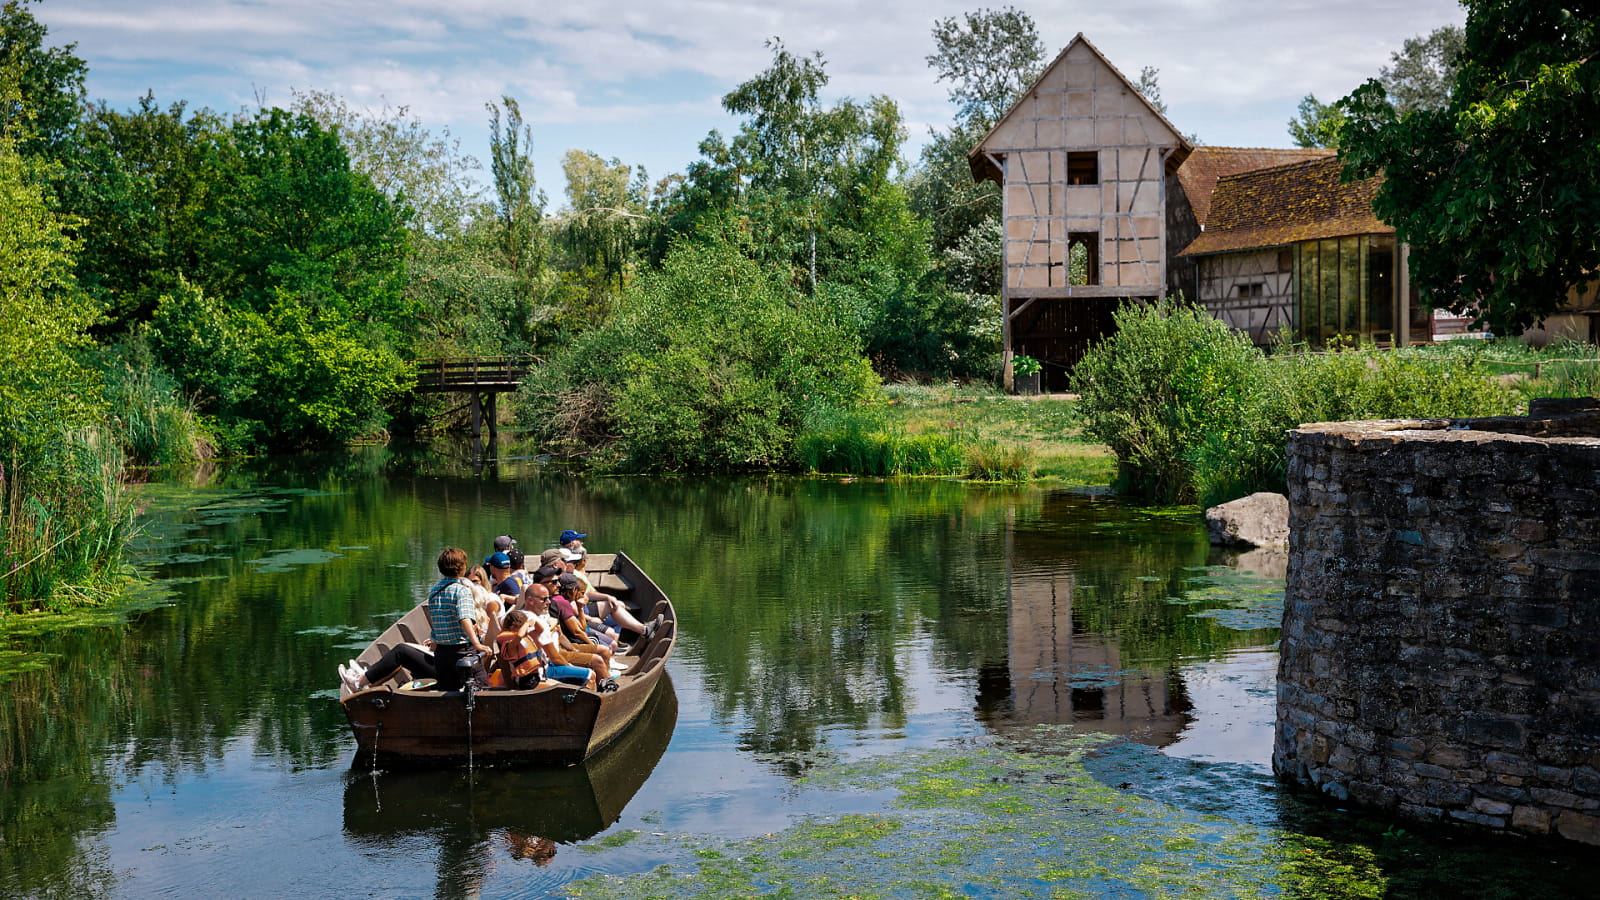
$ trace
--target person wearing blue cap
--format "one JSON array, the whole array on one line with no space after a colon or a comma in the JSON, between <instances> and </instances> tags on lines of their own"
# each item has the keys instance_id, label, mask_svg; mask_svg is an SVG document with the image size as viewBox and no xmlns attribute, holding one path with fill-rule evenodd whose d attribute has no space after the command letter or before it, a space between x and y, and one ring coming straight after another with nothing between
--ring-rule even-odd
<instances>
[{"instance_id":1,"label":"person wearing blue cap","mask_svg":"<svg viewBox=\"0 0 1600 900\"><path fill-rule=\"evenodd\" d=\"M505 552L496 551L488 556L484 562L490 573L490 582L494 593L514 597L520 595L523 586L514 579L513 574L516 568L511 555Z\"/></svg>"},{"instance_id":2,"label":"person wearing blue cap","mask_svg":"<svg viewBox=\"0 0 1600 900\"><path fill-rule=\"evenodd\" d=\"M562 532L560 537L559 544L563 549L573 549L573 545L577 544L588 536L586 533L580 533L571 529Z\"/></svg>"}]
</instances>

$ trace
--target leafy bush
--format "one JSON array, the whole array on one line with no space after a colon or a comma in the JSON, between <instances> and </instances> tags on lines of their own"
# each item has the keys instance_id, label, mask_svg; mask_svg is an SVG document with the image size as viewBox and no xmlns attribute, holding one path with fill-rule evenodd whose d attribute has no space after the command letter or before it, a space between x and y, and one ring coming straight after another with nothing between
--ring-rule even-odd
<instances>
[{"instance_id":1,"label":"leafy bush","mask_svg":"<svg viewBox=\"0 0 1600 900\"><path fill-rule=\"evenodd\" d=\"M853 408L877 383L852 333L834 323L818 304L800 298L781 273L765 270L725 242L680 245L667 256L660 270L639 279L621 299L611 320L564 345L522 390L519 417L548 450L631 471L712 471L783 468L796 464L795 443L807 414L818 407Z\"/></svg>"},{"instance_id":2,"label":"leafy bush","mask_svg":"<svg viewBox=\"0 0 1600 900\"><path fill-rule=\"evenodd\" d=\"M1144 306L1125 306L1116 316L1117 331L1089 351L1074 374L1087 430L1114 450L1124 486L1164 501L1215 504L1259 490L1283 491L1286 462L1284 433L1304 423L1377 419L1498 415L1514 411L1517 395L1497 382L1479 357L1467 353L1427 357L1362 348L1315 353L1289 348L1269 359L1239 334L1200 308L1170 301Z\"/></svg>"},{"instance_id":3,"label":"leafy bush","mask_svg":"<svg viewBox=\"0 0 1600 900\"><path fill-rule=\"evenodd\" d=\"M282 293L266 314L228 306L184 282L162 298L146 334L158 359L170 371L181 373L184 386L219 420L222 442L236 451L258 446L293 448L346 441L384 425L387 404L404 390L409 376L405 362L391 349L339 314L315 310Z\"/></svg>"},{"instance_id":4,"label":"leafy bush","mask_svg":"<svg viewBox=\"0 0 1600 900\"><path fill-rule=\"evenodd\" d=\"M120 480L122 457L118 446L99 425L107 414L98 374L79 357L90 344L88 329L98 321L97 307L79 289L71 273L75 245L62 218L53 214L30 178L29 166L13 150L8 138L0 135L0 404L7 412L0 416L0 612L58 605L65 584L93 585L96 570L119 562L130 519Z\"/></svg>"},{"instance_id":5,"label":"leafy bush","mask_svg":"<svg viewBox=\"0 0 1600 900\"><path fill-rule=\"evenodd\" d=\"M1111 448L1118 461L1122 488L1165 501L1190 502L1195 501L1195 449L1209 440L1231 448L1242 433L1255 438L1261 432L1261 403L1250 391L1262 354L1241 334L1199 307L1170 299L1148 305L1125 304L1115 315L1115 331L1086 354L1074 372L1074 389L1078 394L1086 431Z\"/></svg>"}]
</instances>

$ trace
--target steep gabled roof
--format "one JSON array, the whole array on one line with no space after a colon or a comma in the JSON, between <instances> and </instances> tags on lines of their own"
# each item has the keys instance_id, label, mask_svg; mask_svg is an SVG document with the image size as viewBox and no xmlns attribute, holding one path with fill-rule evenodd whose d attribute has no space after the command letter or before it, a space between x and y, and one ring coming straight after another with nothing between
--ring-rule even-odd
<instances>
[{"instance_id":1,"label":"steep gabled roof","mask_svg":"<svg viewBox=\"0 0 1600 900\"><path fill-rule=\"evenodd\" d=\"M1193 148L1183 135L1103 53L1080 32L1066 46L1017 101L969 152L968 157L975 181L990 179L1000 183L1002 175L986 155L987 146L993 137L1003 131L1020 112L1044 82L1052 78L1056 70L1064 64L1073 50L1080 45L1088 49L1098 61L1116 76L1129 91L1173 136L1177 149L1168 165L1176 166ZM1019 148L998 148L1010 150Z\"/></svg>"},{"instance_id":2,"label":"steep gabled roof","mask_svg":"<svg viewBox=\"0 0 1600 900\"><path fill-rule=\"evenodd\" d=\"M1383 179L1376 177L1348 184L1340 184L1341 160L1331 157L1219 178L1211 203L1210 221L1206 230L1179 255L1190 256L1282 246L1302 241L1365 234L1393 233L1393 228L1377 219L1371 203Z\"/></svg>"},{"instance_id":3,"label":"steep gabled roof","mask_svg":"<svg viewBox=\"0 0 1600 900\"><path fill-rule=\"evenodd\" d=\"M1213 194L1221 177L1332 156L1337 151L1320 148L1299 148L1287 149L1218 147L1201 145L1195 148L1177 171L1177 176L1182 186L1199 225L1204 229L1207 225Z\"/></svg>"}]
</instances>

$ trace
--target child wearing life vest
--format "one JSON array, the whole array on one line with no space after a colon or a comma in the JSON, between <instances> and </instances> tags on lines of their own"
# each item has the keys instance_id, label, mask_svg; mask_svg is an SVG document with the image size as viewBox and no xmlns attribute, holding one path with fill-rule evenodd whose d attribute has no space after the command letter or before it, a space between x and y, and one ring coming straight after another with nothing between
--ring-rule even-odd
<instances>
[{"instance_id":1,"label":"child wearing life vest","mask_svg":"<svg viewBox=\"0 0 1600 900\"><path fill-rule=\"evenodd\" d=\"M498 656L498 661L491 679L491 686L522 690L536 688L542 679L548 679L584 687L590 683L591 674L589 669L575 666L551 664L535 643L526 638L536 624L525 610L515 609L508 613L502 621L502 630L495 638Z\"/></svg>"}]
</instances>

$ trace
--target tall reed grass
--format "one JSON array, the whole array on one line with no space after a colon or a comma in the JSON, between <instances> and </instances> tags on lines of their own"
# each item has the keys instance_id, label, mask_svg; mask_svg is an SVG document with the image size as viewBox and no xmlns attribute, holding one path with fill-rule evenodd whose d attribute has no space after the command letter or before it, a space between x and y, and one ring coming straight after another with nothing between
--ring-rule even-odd
<instances>
[{"instance_id":1,"label":"tall reed grass","mask_svg":"<svg viewBox=\"0 0 1600 900\"><path fill-rule=\"evenodd\" d=\"M1005 444L993 441L974 442L968 449L967 464L967 474L970 479L984 481L1017 482L1030 480L1034 476L1037 466L1035 455L1026 447L1014 444Z\"/></svg>"},{"instance_id":2,"label":"tall reed grass","mask_svg":"<svg viewBox=\"0 0 1600 900\"><path fill-rule=\"evenodd\" d=\"M137 465L162 466L205 461L216 455L216 443L212 431L205 425L192 402L183 396L177 380L156 365L152 354L143 341L135 339L103 354L103 394L111 415L111 423L131 462Z\"/></svg>"},{"instance_id":3,"label":"tall reed grass","mask_svg":"<svg viewBox=\"0 0 1600 900\"><path fill-rule=\"evenodd\" d=\"M913 434L872 411L840 411L831 409L812 413L796 443L796 454L802 467L812 472L885 476L904 475L948 475L963 472L966 466L967 446L961 435L947 432L928 432Z\"/></svg>"},{"instance_id":4,"label":"tall reed grass","mask_svg":"<svg viewBox=\"0 0 1600 900\"><path fill-rule=\"evenodd\" d=\"M0 612L57 610L94 601L113 570L120 568L124 545L132 530L132 512L121 478L126 457L117 441L101 428L82 428L59 433L53 440L14 447L10 458L0 465Z\"/></svg>"}]
</instances>

